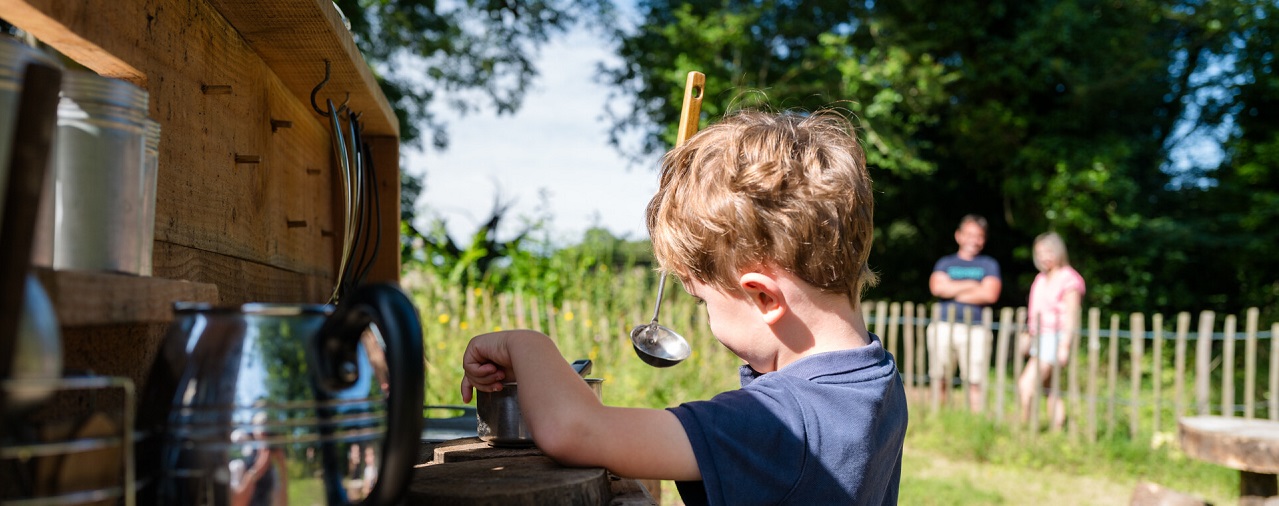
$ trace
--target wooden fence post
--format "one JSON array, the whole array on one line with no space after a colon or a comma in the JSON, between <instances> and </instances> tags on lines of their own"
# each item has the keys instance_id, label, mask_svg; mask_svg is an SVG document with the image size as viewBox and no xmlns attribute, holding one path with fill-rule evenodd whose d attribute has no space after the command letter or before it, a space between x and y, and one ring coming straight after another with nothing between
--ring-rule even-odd
<instances>
[{"instance_id":1,"label":"wooden fence post","mask_svg":"<svg viewBox=\"0 0 1279 506\"><path fill-rule=\"evenodd\" d=\"M936 412L941 407L941 399L943 388L942 382L948 365L944 362L939 363L939 357L945 355L939 351L942 347L943 338L939 335L933 336L934 345L933 350L936 356L929 356L928 374L930 379L930 403L932 411ZM940 303L933 304L932 318L933 322L940 322L942 312ZM937 329L934 325L934 332L940 333L941 329ZM951 311L953 314L953 306Z\"/></svg>"},{"instance_id":2,"label":"wooden fence post","mask_svg":"<svg viewBox=\"0 0 1279 506\"><path fill-rule=\"evenodd\" d=\"M509 293L502 293L497 296L498 300L499 324L502 329L505 330L511 329L511 322L509 314L510 297Z\"/></svg>"},{"instance_id":3,"label":"wooden fence post","mask_svg":"<svg viewBox=\"0 0 1279 506\"><path fill-rule=\"evenodd\" d=\"M1245 380L1244 387L1245 419L1252 419L1255 415L1255 396L1257 340L1257 334L1259 311L1257 307L1247 308L1245 327Z\"/></svg>"},{"instance_id":4,"label":"wooden fence post","mask_svg":"<svg viewBox=\"0 0 1279 506\"><path fill-rule=\"evenodd\" d=\"M1071 341L1069 354L1068 393L1066 405L1068 406L1067 413L1071 414L1069 431L1073 438L1079 438L1081 431L1081 425L1077 419L1079 414L1083 411L1083 403L1080 397L1079 366L1080 358L1079 351L1084 349L1080 342L1083 336L1080 325L1075 325L1070 336ZM1073 317L1075 322L1082 322L1082 314L1076 313Z\"/></svg>"},{"instance_id":5,"label":"wooden fence post","mask_svg":"<svg viewBox=\"0 0 1279 506\"><path fill-rule=\"evenodd\" d=\"M919 302L916 306L917 323L916 321L916 358L915 369L917 374L923 377L929 377L929 372L928 363L933 359L929 354L926 331L929 312L925 304Z\"/></svg>"},{"instance_id":6,"label":"wooden fence post","mask_svg":"<svg viewBox=\"0 0 1279 506\"><path fill-rule=\"evenodd\" d=\"M1018 307L1015 311L1015 315L1014 338L1016 343L1015 347L1018 352L1014 354L1013 363L1013 380L1015 385L1019 384L1020 379L1023 367L1026 361L1020 349L1020 342L1021 334L1027 332L1026 324L1027 318L1027 307Z\"/></svg>"},{"instance_id":7,"label":"wooden fence post","mask_svg":"<svg viewBox=\"0 0 1279 506\"><path fill-rule=\"evenodd\" d=\"M1197 412L1200 416L1210 415L1210 367L1214 322L1214 312L1205 310L1201 312L1196 342L1196 366L1195 389Z\"/></svg>"},{"instance_id":8,"label":"wooden fence post","mask_svg":"<svg viewBox=\"0 0 1279 506\"><path fill-rule=\"evenodd\" d=\"M1006 420L1006 413L1005 402L1007 394L1006 389L1006 379L1009 348L1009 337L1013 329L1013 308L1005 307L1000 310L1000 322L997 341L996 356L996 370L995 407L996 421L1003 424Z\"/></svg>"},{"instance_id":9,"label":"wooden fence post","mask_svg":"<svg viewBox=\"0 0 1279 506\"><path fill-rule=\"evenodd\" d=\"M1173 417L1174 421L1179 420L1185 413L1184 395L1187 339L1191 318L1189 312L1179 312L1177 318L1177 324L1175 340L1174 391L1174 408Z\"/></svg>"},{"instance_id":10,"label":"wooden fence post","mask_svg":"<svg viewBox=\"0 0 1279 506\"><path fill-rule=\"evenodd\" d=\"M1088 333L1089 339L1088 344L1087 409L1086 420L1087 426L1086 431L1089 442L1096 441L1097 431L1097 405L1099 389L1098 380L1099 357L1100 351L1100 310L1094 307L1088 310Z\"/></svg>"},{"instance_id":11,"label":"wooden fence post","mask_svg":"<svg viewBox=\"0 0 1279 506\"><path fill-rule=\"evenodd\" d=\"M1119 351L1118 335L1120 319L1118 314L1112 314L1109 335L1107 388L1108 386L1107 422L1106 433L1108 437L1112 435L1115 429L1116 422L1117 390L1118 367L1117 358Z\"/></svg>"},{"instance_id":12,"label":"wooden fence post","mask_svg":"<svg viewBox=\"0 0 1279 506\"><path fill-rule=\"evenodd\" d=\"M885 339L888 322L886 316L888 306L887 301L876 301L875 308L875 312L874 317L875 321L874 328L874 333L882 339ZM888 346L888 341L882 341L881 345L887 348Z\"/></svg>"},{"instance_id":13,"label":"wooden fence post","mask_svg":"<svg viewBox=\"0 0 1279 506\"><path fill-rule=\"evenodd\" d=\"M1234 381L1235 361L1235 344L1237 320L1236 316L1232 314L1225 317L1224 326L1224 334L1222 370L1221 410L1222 416L1235 417Z\"/></svg>"},{"instance_id":14,"label":"wooden fence post","mask_svg":"<svg viewBox=\"0 0 1279 506\"><path fill-rule=\"evenodd\" d=\"M902 326L902 333L904 352L904 360L900 363L904 365L905 375L905 386L913 390L916 385L914 361L915 349L914 343L915 335L914 311L915 305L908 302L903 304L904 316L904 320Z\"/></svg>"},{"instance_id":15,"label":"wooden fence post","mask_svg":"<svg viewBox=\"0 0 1279 506\"><path fill-rule=\"evenodd\" d=\"M887 340L885 344L889 352L895 359L900 357L897 347L900 322L901 304L897 302L892 302L889 307L888 315Z\"/></svg>"},{"instance_id":16,"label":"wooden fence post","mask_svg":"<svg viewBox=\"0 0 1279 506\"><path fill-rule=\"evenodd\" d=\"M980 371L973 371L981 381L978 390L979 412L984 414L988 411L990 390L990 381L989 374L991 359L990 353L994 345L993 338L993 309L989 307L982 307L981 314L983 331L981 333L981 355L978 359L981 367ZM970 332L970 341L972 333Z\"/></svg>"},{"instance_id":17,"label":"wooden fence post","mask_svg":"<svg viewBox=\"0 0 1279 506\"><path fill-rule=\"evenodd\" d=\"M1279 322L1272 324L1271 330L1270 347L1269 390L1269 403L1268 416L1270 420L1279 421Z\"/></svg>"},{"instance_id":18,"label":"wooden fence post","mask_svg":"<svg viewBox=\"0 0 1279 506\"><path fill-rule=\"evenodd\" d=\"M1036 360L1036 364L1029 372L1032 381L1030 382L1032 386L1031 391L1029 407L1027 408L1029 412L1029 424L1031 439L1035 438L1039 430L1040 401L1043 396L1043 380L1042 373L1044 364L1040 360ZM1037 335L1042 331L1042 318L1036 318L1036 327L1032 333L1032 341L1037 339ZM1032 357L1037 356L1033 352Z\"/></svg>"},{"instance_id":19,"label":"wooden fence post","mask_svg":"<svg viewBox=\"0 0 1279 506\"><path fill-rule=\"evenodd\" d=\"M516 292L514 298L515 323L518 328L524 329L529 328L526 320L524 299L521 292Z\"/></svg>"},{"instance_id":20,"label":"wooden fence post","mask_svg":"<svg viewBox=\"0 0 1279 506\"><path fill-rule=\"evenodd\" d=\"M1153 369L1151 374L1153 389L1153 412L1152 431L1153 435L1159 433L1161 428L1162 402L1162 350L1164 342L1163 335L1163 318L1161 313L1155 313L1152 317L1152 322L1151 326L1153 331L1152 350L1152 359Z\"/></svg>"},{"instance_id":21,"label":"wooden fence post","mask_svg":"<svg viewBox=\"0 0 1279 506\"><path fill-rule=\"evenodd\" d=\"M1144 347L1144 315L1140 313L1132 313L1130 317L1130 330L1131 342L1130 369L1131 373L1130 378L1130 395L1129 430L1131 439L1136 441L1140 426L1141 390L1142 374L1142 362Z\"/></svg>"}]
</instances>

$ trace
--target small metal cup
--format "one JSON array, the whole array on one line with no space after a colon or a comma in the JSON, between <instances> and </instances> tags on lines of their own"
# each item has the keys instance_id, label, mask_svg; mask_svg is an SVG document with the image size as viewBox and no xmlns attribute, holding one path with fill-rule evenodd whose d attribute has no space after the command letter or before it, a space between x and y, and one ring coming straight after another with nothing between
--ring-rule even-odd
<instances>
[{"instance_id":1,"label":"small metal cup","mask_svg":"<svg viewBox=\"0 0 1279 506\"><path fill-rule=\"evenodd\" d=\"M477 417L478 421L477 432L480 439L495 447L529 447L535 444L534 438L522 417L518 400L518 386L516 382L505 382L501 391L495 392L477 392ZM602 378L583 378L598 399L602 399Z\"/></svg>"}]
</instances>

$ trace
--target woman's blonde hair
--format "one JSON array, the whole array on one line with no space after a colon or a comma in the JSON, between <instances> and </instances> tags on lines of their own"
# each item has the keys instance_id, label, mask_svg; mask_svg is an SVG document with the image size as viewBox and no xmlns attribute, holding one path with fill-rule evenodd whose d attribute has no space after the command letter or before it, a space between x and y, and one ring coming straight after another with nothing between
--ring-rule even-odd
<instances>
[{"instance_id":1,"label":"woman's blonde hair","mask_svg":"<svg viewBox=\"0 0 1279 506\"><path fill-rule=\"evenodd\" d=\"M1041 261L1037 256L1033 254L1033 247L1042 243L1051 249L1057 257L1059 267L1070 265L1067 249L1062 238L1056 232L1046 232L1036 237L1032 245L1032 261L1037 270L1044 271Z\"/></svg>"},{"instance_id":2,"label":"woman's blonde hair","mask_svg":"<svg viewBox=\"0 0 1279 506\"><path fill-rule=\"evenodd\" d=\"M847 294L855 306L863 289L877 280L866 264L873 239L873 195L863 152L848 121L833 112L771 114L745 110L724 118L666 154L661 163L660 187L647 208L647 224L657 260L663 269L685 279L695 279L730 293L738 289L738 279L743 269L768 266L783 269L825 292Z\"/></svg>"}]
</instances>

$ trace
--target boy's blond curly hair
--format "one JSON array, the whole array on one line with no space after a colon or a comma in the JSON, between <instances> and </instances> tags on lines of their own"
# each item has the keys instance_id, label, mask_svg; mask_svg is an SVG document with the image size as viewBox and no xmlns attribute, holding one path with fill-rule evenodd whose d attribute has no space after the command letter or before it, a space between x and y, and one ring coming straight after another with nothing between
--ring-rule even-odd
<instances>
[{"instance_id":1,"label":"boy's blond curly hair","mask_svg":"<svg viewBox=\"0 0 1279 506\"><path fill-rule=\"evenodd\" d=\"M742 111L726 117L664 155L659 188L647 207L647 225L660 267L684 279L695 279L730 293L739 289L737 281L743 269L769 266L785 270L825 292L847 294L852 304L858 305L863 288L875 284L876 276L866 265L873 238L873 195L863 152L848 121L834 112L803 114Z\"/></svg>"}]
</instances>

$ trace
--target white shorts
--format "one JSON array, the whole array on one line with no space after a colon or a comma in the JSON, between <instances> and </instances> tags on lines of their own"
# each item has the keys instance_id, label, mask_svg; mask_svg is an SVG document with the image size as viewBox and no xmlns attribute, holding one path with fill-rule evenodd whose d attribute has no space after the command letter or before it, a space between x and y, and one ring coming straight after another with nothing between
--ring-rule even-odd
<instances>
[{"instance_id":1,"label":"white shorts","mask_svg":"<svg viewBox=\"0 0 1279 506\"><path fill-rule=\"evenodd\" d=\"M989 354L993 334L981 325L975 324L953 323L940 321L929 323L926 332L926 338L929 357L929 376L935 378L940 378L945 375L953 361L957 356L960 376L965 382L977 385L984 384L988 372Z\"/></svg>"},{"instance_id":2,"label":"white shorts","mask_svg":"<svg viewBox=\"0 0 1279 506\"><path fill-rule=\"evenodd\" d=\"M1044 332L1039 334L1037 338L1033 337L1031 341L1030 355L1038 359L1040 364L1046 366L1051 366L1057 364L1058 352L1058 346L1060 342L1061 333L1057 332Z\"/></svg>"}]
</instances>

